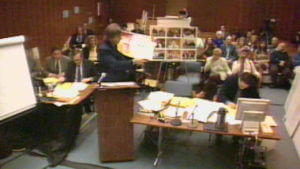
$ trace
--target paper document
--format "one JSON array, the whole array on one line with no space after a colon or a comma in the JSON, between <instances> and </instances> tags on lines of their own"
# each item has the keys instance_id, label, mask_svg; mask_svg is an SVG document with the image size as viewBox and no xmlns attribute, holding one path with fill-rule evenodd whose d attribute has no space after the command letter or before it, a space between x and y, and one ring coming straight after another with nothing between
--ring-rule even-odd
<instances>
[{"instance_id":1,"label":"paper document","mask_svg":"<svg viewBox=\"0 0 300 169\"><path fill-rule=\"evenodd\" d=\"M197 107L194 112L194 119L195 119L201 122L207 122L207 119L210 114L215 111L217 111L222 107L228 107L225 104L202 99L194 99L195 103L196 103ZM189 120L191 117L191 113L193 112L190 112L189 116L188 114ZM190 107L190 109L193 109L195 107Z\"/></svg>"},{"instance_id":2,"label":"paper document","mask_svg":"<svg viewBox=\"0 0 300 169\"><path fill-rule=\"evenodd\" d=\"M150 100L154 100L160 102L164 102L166 103L170 101L174 96L174 94L173 93L169 93L160 91L155 91L157 92L152 92L148 95L148 99Z\"/></svg>"},{"instance_id":3,"label":"paper document","mask_svg":"<svg viewBox=\"0 0 300 169\"><path fill-rule=\"evenodd\" d=\"M265 119L264 123L263 121L262 123L267 125L273 127L277 126L277 123L275 121L272 116L266 116Z\"/></svg>"},{"instance_id":4,"label":"paper document","mask_svg":"<svg viewBox=\"0 0 300 169\"><path fill-rule=\"evenodd\" d=\"M143 101L139 101L138 103L142 108L143 109L147 111L159 111L163 109L163 107L161 103L162 102L158 102L153 100L141 100Z\"/></svg>"},{"instance_id":5,"label":"paper document","mask_svg":"<svg viewBox=\"0 0 300 169\"><path fill-rule=\"evenodd\" d=\"M173 106L178 106L179 102L180 103L179 107L188 107L194 105L195 105L195 100L190 98L184 97L173 97L171 100L170 104Z\"/></svg>"},{"instance_id":6,"label":"paper document","mask_svg":"<svg viewBox=\"0 0 300 169\"><path fill-rule=\"evenodd\" d=\"M115 87L130 86L134 86L138 85L134 82L104 82L100 84L102 85L100 86L109 87Z\"/></svg>"},{"instance_id":7,"label":"paper document","mask_svg":"<svg viewBox=\"0 0 300 169\"><path fill-rule=\"evenodd\" d=\"M189 109L183 108L179 108L171 106L169 107L165 110L163 112L164 116L169 117L176 117L176 111L178 111L177 113L177 117L182 117L184 113L189 111Z\"/></svg>"}]
</instances>

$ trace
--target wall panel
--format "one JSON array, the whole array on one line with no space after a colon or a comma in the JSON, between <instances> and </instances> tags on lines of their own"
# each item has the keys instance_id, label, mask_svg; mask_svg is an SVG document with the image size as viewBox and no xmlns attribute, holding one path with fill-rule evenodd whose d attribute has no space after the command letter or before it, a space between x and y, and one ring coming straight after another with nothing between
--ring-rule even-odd
<instances>
[{"instance_id":1,"label":"wall panel","mask_svg":"<svg viewBox=\"0 0 300 169\"><path fill-rule=\"evenodd\" d=\"M53 46L57 46L61 47L69 35L73 34L76 27L84 22L87 22L90 16L94 18L94 24L89 25L98 33L101 33L101 25L106 24L107 19L107 15L97 17L97 2L103 1L103 12L109 8L105 5L108 0L84 0L86 1L78 0L0 0L0 19L1 23L0 30L0 38L23 34L26 36L26 47L30 48L37 46L39 47L42 59L43 59L49 55L50 50ZM69 10L70 14L70 18L62 18L62 10ZM80 14L74 14L73 10L74 6L80 6Z\"/></svg>"}]
</instances>

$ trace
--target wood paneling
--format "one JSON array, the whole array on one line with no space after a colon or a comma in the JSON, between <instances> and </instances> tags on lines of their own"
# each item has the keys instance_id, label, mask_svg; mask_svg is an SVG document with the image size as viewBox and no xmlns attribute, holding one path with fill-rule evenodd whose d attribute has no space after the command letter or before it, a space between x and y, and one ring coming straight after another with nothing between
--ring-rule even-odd
<instances>
[{"instance_id":1,"label":"wood paneling","mask_svg":"<svg viewBox=\"0 0 300 169\"><path fill-rule=\"evenodd\" d=\"M150 17L151 15L152 17L153 6L155 6L155 16L165 16L166 6L166 0L115 0L111 0L111 11L112 9L111 18L115 21L113 22L121 23L134 22L142 16L142 11L144 10L148 11Z\"/></svg>"},{"instance_id":2,"label":"wood paneling","mask_svg":"<svg viewBox=\"0 0 300 169\"><path fill-rule=\"evenodd\" d=\"M245 32L249 30L254 29L258 31L262 28L264 20L268 18L274 18L278 21L275 27L275 32L280 38L287 39L292 39L296 32L300 30L299 19L300 21L300 14L298 8L300 4L300 0L228 0L224 1L216 0L188 0L188 9L190 13L193 18L193 25L199 26L200 30L207 32L219 30L220 25L226 25L229 31L236 32Z\"/></svg>"},{"instance_id":3,"label":"wood paneling","mask_svg":"<svg viewBox=\"0 0 300 169\"><path fill-rule=\"evenodd\" d=\"M176 16L181 9L186 8L187 8L187 4L188 0L167 0L166 11L166 15Z\"/></svg>"},{"instance_id":4,"label":"wood paneling","mask_svg":"<svg viewBox=\"0 0 300 169\"><path fill-rule=\"evenodd\" d=\"M18 35L26 35L26 47L30 48L35 46L39 47L42 59L48 56L52 47L55 46L62 47L63 43L66 41L67 37L74 33L76 27L88 21L88 17L92 16L94 19L94 23L89 26L99 33L100 24L107 20L106 1L103 0L102 5L104 14L99 17L97 15L97 3L100 0L84 0L86 1L78 0L0 0L0 19L1 23L0 30L0 38ZM63 18L62 16L63 10L69 10L70 14L70 18ZM75 6L80 7L80 14L74 14L73 10Z\"/></svg>"}]
</instances>

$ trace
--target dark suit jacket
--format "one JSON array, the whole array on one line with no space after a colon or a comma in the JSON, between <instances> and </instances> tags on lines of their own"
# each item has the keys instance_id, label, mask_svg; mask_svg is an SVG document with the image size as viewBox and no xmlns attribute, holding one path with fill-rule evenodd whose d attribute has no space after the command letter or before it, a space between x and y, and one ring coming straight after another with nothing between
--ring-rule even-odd
<instances>
[{"instance_id":1,"label":"dark suit jacket","mask_svg":"<svg viewBox=\"0 0 300 169\"><path fill-rule=\"evenodd\" d=\"M225 44L221 46L222 54L224 58L226 57L227 51L226 51L228 47L229 51L229 57L227 58L226 59L232 61L237 60L238 58L238 56L235 46L231 45L227 46Z\"/></svg>"},{"instance_id":2,"label":"dark suit jacket","mask_svg":"<svg viewBox=\"0 0 300 169\"><path fill-rule=\"evenodd\" d=\"M84 59L82 63L83 68L82 69L82 78L93 78L93 81L96 81L97 79L97 73L95 69L94 65L91 61ZM73 82L75 81L76 65L74 62L70 62L68 68L68 69L65 76L67 82Z\"/></svg>"},{"instance_id":3,"label":"dark suit jacket","mask_svg":"<svg viewBox=\"0 0 300 169\"><path fill-rule=\"evenodd\" d=\"M89 59L90 52L90 48L88 47L84 47L82 50L83 55L85 59ZM97 54L99 51L100 50L97 50ZM98 57L98 59L99 59L99 58Z\"/></svg>"},{"instance_id":4,"label":"dark suit jacket","mask_svg":"<svg viewBox=\"0 0 300 169\"><path fill-rule=\"evenodd\" d=\"M46 63L46 72L47 74L51 73L55 73L56 69L55 60L54 58L50 56L51 57L47 58ZM71 61L71 59L69 57L65 56L64 55L61 59L61 72L63 73L67 71L68 65Z\"/></svg>"},{"instance_id":5,"label":"dark suit jacket","mask_svg":"<svg viewBox=\"0 0 300 169\"><path fill-rule=\"evenodd\" d=\"M242 90L239 89L238 80L239 79L238 75L234 75L227 78L221 87L218 92L218 101L226 103L229 102L237 102L236 97L238 90L240 90L240 94L239 97L252 98L260 98L258 91L258 89L254 87L252 87Z\"/></svg>"},{"instance_id":6,"label":"dark suit jacket","mask_svg":"<svg viewBox=\"0 0 300 169\"><path fill-rule=\"evenodd\" d=\"M270 63L273 64L277 65L281 62L279 61L285 61L286 63L286 65L289 61L289 57L287 53L286 52L276 51L276 50L272 53L271 54Z\"/></svg>"},{"instance_id":7,"label":"dark suit jacket","mask_svg":"<svg viewBox=\"0 0 300 169\"><path fill-rule=\"evenodd\" d=\"M106 40L100 47L99 57L98 59L100 62L99 66L100 66L102 71L107 73L107 77L103 80L109 82L126 81L130 81L134 80L134 73L135 67L132 62L132 59L129 58L120 53L115 46L113 46L110 42Z\"/></svg>"},{"instance_id":8,"label":"dark suit jacket","mask_svg":"<svg viewBox=\"0 0 300 169\"><path fill-rule=\"evenodd\" d=\"M86 40L87 35L83 35L82 40L81 41L77 41L76 38L77 38L77 34L73 34L71 37L70 43L70 47L72 48L77 47L81 48L81 45L84 44L85 38Z\"/></svg>"}]
</instances>

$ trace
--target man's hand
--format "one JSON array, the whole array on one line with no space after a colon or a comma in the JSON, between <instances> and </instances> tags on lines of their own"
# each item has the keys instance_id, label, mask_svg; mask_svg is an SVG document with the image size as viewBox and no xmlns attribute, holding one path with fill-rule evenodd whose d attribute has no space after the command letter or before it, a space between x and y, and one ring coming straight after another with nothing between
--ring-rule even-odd
<instances>
[{"instance_id":1,"label":"man's hand","mask_svg":"<svg viewBox=\"0 0 300 169\"><path fill-rule=\"evenodd\" d=\"M280 61L279 66L283 67L285 65L285 61Z\"/></svg>"},{"instance_id":2,"label":"man's hand","mask_svg":"<svg viewBox=\"0 0 300 169\"><path fill-rule=\"evenodd\" d=\"M81 82L86 83L88 83L92 81L92 78L84 78L84 80L83 78Z\"/></svg>"},{"instance_id":3,"label":"man's hand","mask_svg":"<svg viewBox=\"0 0 300 169\"><path fill-rule=\"evenodd\" d=\"M229 103L228 106L229 107L233 109L236 109L237 107L238 106L234 103Z\"/></svg>"},{"instance_id":4,"label":"man's hand","mask_svg":"<svg viewBox=\"0 0 300 169\"><path fill-rule=\"evenodd\" d=\"M146 59L133 59L133 64L138 65L142 65L147 62L149 61Z\"/></svg>"},{"instance_id":5,"label":"man's hand","mask_svg":"<svg viewBox=\"0 0 300 169\"><path fill-rule=\"evenodd\" d=\"M57 78L57 74L49 73L48 76L49 77Z\"/></svg>"}]
</instances>

